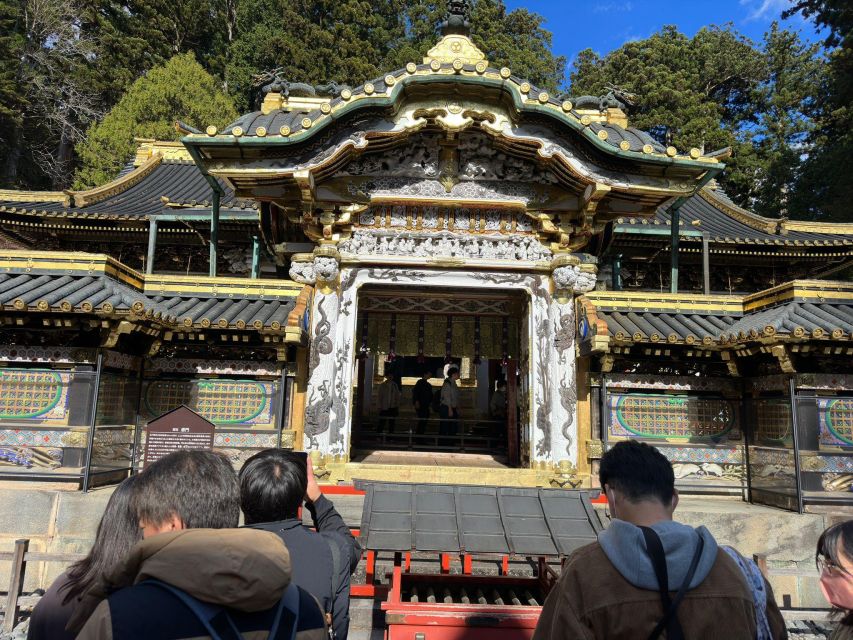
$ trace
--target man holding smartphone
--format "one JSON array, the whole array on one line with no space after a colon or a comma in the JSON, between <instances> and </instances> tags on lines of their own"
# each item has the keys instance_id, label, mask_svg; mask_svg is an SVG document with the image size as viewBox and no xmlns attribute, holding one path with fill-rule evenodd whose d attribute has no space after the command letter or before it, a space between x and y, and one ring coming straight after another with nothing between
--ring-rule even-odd
<instances>
[{"instance_id":1,"label":"man holding smartphone","mask_svg":"<svg viewBox=\"0 0 853 640\"><path fill-rule=\"evenodd\" d=\"M293 582L316 597L327 616L331 637L341 640L347 639L349 620L349 600L350 578L357 566L361 556L361 547L332 504L322 493L314 475L311 461L305 452L295 452L278 449L266 449L248 459L240 472L241 503L246 526L275 533L281 537L290 553ZM312 517L315 531L303 526L299 513L303 500Z\"/></svg>"}]
</instances>

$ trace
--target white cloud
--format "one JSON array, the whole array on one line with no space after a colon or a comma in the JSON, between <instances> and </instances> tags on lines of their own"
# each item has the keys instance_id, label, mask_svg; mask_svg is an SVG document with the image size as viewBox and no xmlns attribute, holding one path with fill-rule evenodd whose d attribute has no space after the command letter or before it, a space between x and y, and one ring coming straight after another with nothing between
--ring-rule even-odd
<instances>
[{"instance_id":1,"label":"white cloud","mask_svg":"<svg viewBox=\"0 0 853 640\"><path fill-rule=\"evenodd\" d=\"M633 2L600 2L593 6L592 9L594 13L608 13L629 12L633 10Z\"/></svg>"},{"instance_id":2,"label":"white cloud","mask_svg":"<svg viewBox=\"0 0 853 640\"><path fill-rule=\"evenodd\" d=\"M771 19L777 19L781 17L782 12L791 6L790 0L740 0L740 4L749 8L749 13L746 19L748 21Z\"/></svg>"}]
</instances>

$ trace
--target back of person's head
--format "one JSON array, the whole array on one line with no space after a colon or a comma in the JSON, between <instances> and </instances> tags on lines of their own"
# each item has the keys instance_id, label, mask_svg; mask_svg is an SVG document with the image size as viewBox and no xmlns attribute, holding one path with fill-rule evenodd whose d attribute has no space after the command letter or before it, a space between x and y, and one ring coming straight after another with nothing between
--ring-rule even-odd
<instances>
[{"instance_id":1,"label":"back of person's head","mask_svg":"<svg viewBox=\"0 0 853 640\"><path fill-rule=\"evenodd\" d=\"M138 476L129 477L117 486L109 499L97 529L95 540L86 557L72 565L68 571L68 581L61 590L64 604L83 595L94 583L112 571L127 555L134 545L142 539L138 517L132 505L132 498Z\"/></svg>"},{"instance_id":2,"label":"back of person's head","mask_svg":"<svg viewBox=\"0 0 853 640\"><path fill-rule=\"evenodd\" d=\"M447 375L446 373L447 378L452 378L453 375L459 373L459 371L458 367L452 366L447 369Z\"/></svg>"},{"instance_id":3,"label":"back of person's head","mask_svg":"<svg viewBox=\"0 0 853 640\"><path fill-rule=\"evenodd\" d=\"M268 449L256 454L247 460L239 474L240 483L241 503L246 525L295 518L305 496L307 485L307 473L304 455L279 449Z\"/></svg>"},{"instance_id":4,"label":"back of person's head","mask_svg":"<svg viewBox=\"0 0 853 640\"><path fill-rule=\"evenodd\" d=\"M179 450L171 453L147 466L140 475L133 498L133 503L140 523L161 524L176 516L181 520L185 528L208 528L217 529L238 527L240 511L240 494L237 476L229 460L223 455L211 451L193 450Z\"/></svg>"},{"instance_id":5,"label":"back of person's head","mask_svg":"<svg viewBox=\"0 0 853 640\"><path fill-rule=\"evenodd\" d=\"M499 390L506 389L507 385L506 381L504 380L499 380L496 384L496 389Z\"/></svg>"},{"instance_id":6,"label":"back of person's head","mask_svg":"<svg viewBox=\"0 0 853 640\"><path fill-rule=\"evenodd\" d=\"M604 488L605 484L617 491L631 502L639 502L654 499L667 506L671 503L674 495L674 473L670 462L656 448L644 443L633 440L620 441L604 454L600 462L599 475L600 486Z\"/></svg>"}]
</instances>

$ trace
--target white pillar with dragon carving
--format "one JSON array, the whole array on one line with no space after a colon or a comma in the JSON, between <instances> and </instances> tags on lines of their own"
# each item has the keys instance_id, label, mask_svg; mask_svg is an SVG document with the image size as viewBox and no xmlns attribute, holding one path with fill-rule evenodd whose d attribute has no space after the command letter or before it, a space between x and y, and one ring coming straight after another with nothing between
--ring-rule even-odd
<instances>
[{"instance_id":1,"label":"white pillar with dragon carving","mask_svg":"<svg viewBox=\"0 0 853 640\"><path fill-rule=\"evenodd\" d=\"M290 275L295 281L316 285L312 307L311 334L306 405L304 421L304 448L328 454L331 449L333 418L333 409L340 401L340 393L336 393L340 378L339 371L340 359L335 352L334 345L338 329L340 309L339 278L339 256L333 246L320 246L314 253L294 257L291 264Z\"/></svg>"},{"instance_id":2,"label":"white pillar with dragon carving","mask_svg":"<svg viewBox=\"0 0 853 640\"><path fill-rule=\"evenodd\" d=\"M547 381L547 389L550 396L550 455L547 461L569 470L569 464L574 467L577 463L577 389L575 339L574 296L590 290L594 287L596 279L595 267L591 264L581 264L581 259L573 255L562 255L554 258L552 265L553 290L550 301L547 326L536 332L542 341L549 341L550 355L553 361Z\"/></svg>"}]
</instances>

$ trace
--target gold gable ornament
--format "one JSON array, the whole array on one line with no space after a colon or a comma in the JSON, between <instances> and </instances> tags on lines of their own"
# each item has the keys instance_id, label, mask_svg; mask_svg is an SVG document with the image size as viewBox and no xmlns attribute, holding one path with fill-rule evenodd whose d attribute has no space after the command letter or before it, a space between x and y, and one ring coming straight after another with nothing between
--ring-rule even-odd
<instances>
[{"instance_id":1,"label":"gold gable ornament","mask_svg":"<svg viewBox=\"0 0 853 640\"><path fill-rule=\"evenodd\" d=\"M474 65L481 61L486 61L486 56L466 35L450 34L444 36L427 54L424 58L424 64L430 64L433 60L443 63L452 63L458 60L465 64L470 64Z\"/></svg>"}]
</instances>

